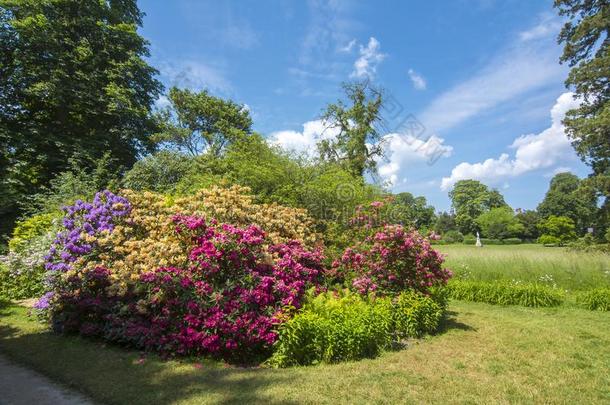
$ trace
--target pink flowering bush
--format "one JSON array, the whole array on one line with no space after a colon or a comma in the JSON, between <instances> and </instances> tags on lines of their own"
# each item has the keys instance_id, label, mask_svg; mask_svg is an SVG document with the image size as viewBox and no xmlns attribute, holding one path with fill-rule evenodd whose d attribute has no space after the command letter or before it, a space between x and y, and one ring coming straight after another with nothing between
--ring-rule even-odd
<instances>
[{"instance_id":1,"label":"pink flowering bush","mask_svg":"<svg viewBox=\"0 0 610 405\"><path fill-rule=\"evenodd\" d=\"M384 225L380 215L384 202L373 202L369 210L361 210L354 219L354 223L362 234L363 241L345 249L341 257L333 261L329 274L334 280L345 282L347 286L364 295L374 292L378 294L398 294L403 291L410 290L430 294L433 287L445 285L452 273L443 266L444 257L431 247L429 240L421 235L415 230L408 230L399 225Z\"/></svg>"},{"instance_id":2,"label":"pink flowering bush","mask_svg":"<svg viewBox=\"0 0 610 405\"><path fill-rule=\"evenodd\" d=\"M109 296L104 289L112 269L97 269L94 273L73 281L79 285L67 285L67 289L54 298L58 312L54 320L62 331L101 336L105 339L172 356L206 354L231 360L246 361L266 354L277 338L277 327L299 308L306 289L318 285L321 274L322 252L305 250L298 241L270 245L266 235L261 229L253 225L241 228L193 216L175 216L176 230L192 247L188 257L188 263L184 268L166 267L144 272L123 296Z\"/></svg>"}]
</instances>

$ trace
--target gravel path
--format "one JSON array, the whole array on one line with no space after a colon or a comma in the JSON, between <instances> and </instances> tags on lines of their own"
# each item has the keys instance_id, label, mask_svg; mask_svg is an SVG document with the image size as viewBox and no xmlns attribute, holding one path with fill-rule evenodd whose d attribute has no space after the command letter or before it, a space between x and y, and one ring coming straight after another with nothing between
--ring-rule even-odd
<instances>
[{"instance_id":1,"label":"gravel path","mask_svg":"<svg viewBox=\"0 0 610 405\"><path fill-rule=\"evenodd\" d=\"M80 394L69 390L60 386L34 371L24 368L13 363L0 354L0 405L93 405L93 403Z\"/></svg>"}]
</instances>

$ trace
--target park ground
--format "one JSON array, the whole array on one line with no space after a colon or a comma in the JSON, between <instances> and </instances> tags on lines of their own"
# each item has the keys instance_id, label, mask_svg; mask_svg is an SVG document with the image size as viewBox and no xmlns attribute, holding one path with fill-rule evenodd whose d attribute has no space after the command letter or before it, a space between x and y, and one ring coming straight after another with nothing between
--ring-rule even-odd
<instances>
[{"instance_id":1,"label":"park ground","mask_svg":"<svg viewBox=\"0 0 610 405\"><path fill-rule=\"evenodd\" d=\"M282 369L236 367L213 361L196 359L170 360L75 337L63 337L52 334L29 313L29 308L5 302L0 310L0 352L16 363L24 365L101 403L124 404L176 403L181 404L226 403L394 403L398 402L435 403L569 403L608 404L610 398L610 313L584 310L568 304L555 308L530 308L452 301L445 321L436 335L413 341L403 350L385 353L378 358L340 364ZM502 278L551 276L559 288L582 290L596 283L606 283L607 257L586 255L532 246L504 246L479 248L459 246L441 246L450 266L464 265L458 272L469 272L472 278Z\"/></svg>"}]
</instances>

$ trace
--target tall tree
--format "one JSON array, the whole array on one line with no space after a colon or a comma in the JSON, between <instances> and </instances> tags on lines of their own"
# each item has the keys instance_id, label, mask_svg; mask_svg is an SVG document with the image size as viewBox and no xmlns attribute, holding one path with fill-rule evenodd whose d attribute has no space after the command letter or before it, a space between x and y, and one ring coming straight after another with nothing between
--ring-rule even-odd
<instances>
[{"instance_id":1,"label":"tall tree","mask_svg":"<svg viewBox=\"0 0 610 405\"><path fill-rule=\"evenodd\" d=\"M452 202L452 206L455 213L455 221L458 228L463 234L473 233L479 230L476 220L481 214L493 208L507 206L502 195L496 190L490 190L487 186L476 180L460 180L454 185L453 189L449 192L449 196Z\"/></svg>"},{"instance_id":2,"label":"tall tree","mask_svg":"<svg viewBox=\"0 0 610 405\"><path fill-rule=\"evenodd\" d=\"M566 81L566 86L574 89L575 95L582 100L580 107L567 112L564 124L576 150L584 162L591 166L593 172L589 179L583 183L583 187L594 190L604 201L596 221L601 232L610 224L610 48L610 3L606 0L555 0L555 6L561 15L569 18L561 31L558 40L564 47L560 62L569 64L571 70Z\"/></svg>"},{"instance_id":3,"label":"tall tree","mask_svg":"<svg viewBox=\"0 0 610 405\"><path fill-rule=\"evenodd\" d=\"M595 193L586 193L581 187L581 180L573 174L566 172L555 175L550 182L549 188L543 200L538 207L538 211L541 217L545 219L551 216L564 216L569 218L574 222L577 232L581 234L585 232L587 228L593 225L594 217L597 209Z\"/></svg>"},{"instance_id":4,"label":"tall tree","mask_svg":"<svg viewBox=\"0 0 610 405\"><path fill-rule=\"evenodd\" d=\"M168 96L171 105L160 113L161 131L154 136L156 141L170 144L193 156L199 155L205 152L217 157L224 151L225 147L251 133L252 120L248 109L243 105L211 95L205 90L198 92L174 87L170 89Z\"/></svg>"},{"instance_id":5,"label":"tall tree","mask_svg":"<svg viewBox=\"0 0 610 405\"><path fill-rule=\"evenodd\" d=\"M436 216L434 207L428 204L425 197L421 196L416 197L412 194L408 192L404 192L394 195L394 204L404 208L404 219L400 218L406 223L412 223L418 228L429 228L433 226L436 220Z\"/></svg>"},{"instance_id":6,"label":"tall tree","mask_svg":"<svg viewBox=\"0 0 610 405\"><path fill-rule=\"evenodd\" d=\"M327 106L321 117L327 126L327 129L337 131L337 135L331 139L324 139L317 144L321 157L325 160L339 163L354 176L362 176L367 172L376 173L376 159L383 156L382 137L375 127L381 120L381 109L383 102L382 91L372 86L368 81L360 82L344 83L343 88L348 102L340 100L336 103Z\"/></svg>"},{"instance_id":7,"label":"tall tree","mask_svg":"<svg viewBox=\"0 0 610 405\"><path fill-rule=\"evenodd\" d=\"M87 168L109 151L116 165L128 166L134 163L139 154L152 148L149 136L155 126L150 114L153 103L160 93L162 85L155 78L156 70L148 65L144 59L148 54L148 44L137 32L143 17L134 0L83 1L78 0L0 0L0 165L10 169L0 171L0 186L18 195L33 193L49 183L56 174L68 169L70 158L78 159ZM14 215L15 205L3 209Z\"/></svg>"}]
</instances>

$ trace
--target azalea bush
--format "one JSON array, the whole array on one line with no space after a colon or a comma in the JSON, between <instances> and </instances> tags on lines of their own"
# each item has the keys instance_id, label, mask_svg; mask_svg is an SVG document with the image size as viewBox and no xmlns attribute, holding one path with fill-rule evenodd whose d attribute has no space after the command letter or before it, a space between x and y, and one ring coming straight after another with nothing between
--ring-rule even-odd
<instances>
[{"instance_id":1,"label":"azalea bush","mask_svg":"<svg viewBox=\"0 0 610 405\"><path fill-rule=\"evenodd\" d=\"M429 294L433 287L444 285L453 274L443 266L444 258L439 252L433 249L428 239L419 234L416 230L409 230L400 225L384 225L383 202L373 202L368 210L362 210L352 221L356 226L356 233L361 236L362 241L346 249L341 256L333 262L329 273L336 281L343 282L349 287L364 295L374 292L381 294L397 294L406 290L411 290Z\"/></svg>"}]
</instances>

